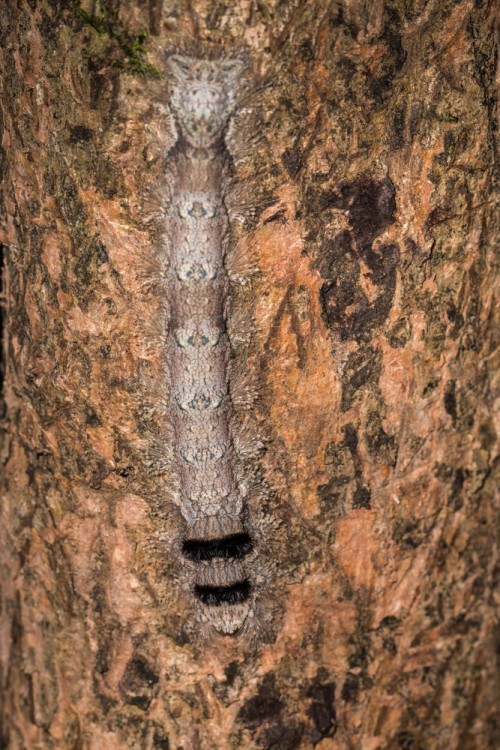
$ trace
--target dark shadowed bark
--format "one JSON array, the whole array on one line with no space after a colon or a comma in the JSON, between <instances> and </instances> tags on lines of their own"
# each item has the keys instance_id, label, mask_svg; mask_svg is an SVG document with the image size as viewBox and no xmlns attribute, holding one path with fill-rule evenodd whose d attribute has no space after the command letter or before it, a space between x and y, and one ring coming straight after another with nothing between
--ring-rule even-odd
<instances>
[{"instance_id":1,"label":"dark shadowed bark","mask_svg":"<svg viewBox=\"0 0 500 750\"><path fill-rule=\"evenodd\" d=\"M314 748L325 750L493 750L499 746L494 584L497 567L498 386L495 375L499 322L494 303L498 286L495 252L498 152L495 77L498 59L494 0L266 0L216 1L146 0L5 0L0 7L1 134L5 433L2 446L1 615L1 747L11 750ZM254 81L246 102L259 139L234 167L233 181L240 188L243 220L233 227L233 240L259 267L249 283L230 292L229 333L237 343L240 322L253 319L248 341L234 346L234 364L261 384L254 415L266 434L266 449L255 467L266 486L267 551L276 568L265 638L253 646L233 638L197 643L179 583L179 560L166 552L179 529L176 513L163 496L162 479L146 471L147 444L155 423L146 405L162 367L161 352L147 340L155 308L142 273L163 239L157 205L171 140L165 55L177 49L211 55L247 53Z\"/></svg>"}]
</instances>

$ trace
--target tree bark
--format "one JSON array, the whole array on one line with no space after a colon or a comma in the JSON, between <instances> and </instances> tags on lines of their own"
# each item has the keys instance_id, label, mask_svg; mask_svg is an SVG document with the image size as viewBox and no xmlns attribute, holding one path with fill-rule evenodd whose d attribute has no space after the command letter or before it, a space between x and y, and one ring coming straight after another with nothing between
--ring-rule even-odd
<instances>
[{"instance_id":1,"label":"tree bark","mask_svg":"<svg viewBox=\"0 0 500 750\"><path fill-rule=\"evenodd\" d=\"M9 0L0 7L2 104L4 364L5 431L3 445L1 580L2 747L14 750L305 748L328 750L492 750L500 745L495 634L494 583L497 566L498 456L495 369L499 321L493 305L498 287L494 250L498 166L495 80L498 50L493 0L364 0L258 1L106 0L102 3L43 0ZM146 472L144 456L150 425L145 416L144 394L162 368L160 353L148 347L147 320L156 315L140 274L162 240L156 205L170 142L166 54L176 49L229 56L246 51L256 82L244 105L258 113L259 142L234 169L244 205L256 206L234 230L235 242L257 261L258 275L231 296L228 328L253 315L250 344L234 349L233 359L261 383L255 413L269 436L257 468L269 487L267 545L275 569L269 633L253 647L234 637L198 644L177 582L179 562L165 552L179 522L162 496L161 479Z\"/></svg>"}]
</instances>

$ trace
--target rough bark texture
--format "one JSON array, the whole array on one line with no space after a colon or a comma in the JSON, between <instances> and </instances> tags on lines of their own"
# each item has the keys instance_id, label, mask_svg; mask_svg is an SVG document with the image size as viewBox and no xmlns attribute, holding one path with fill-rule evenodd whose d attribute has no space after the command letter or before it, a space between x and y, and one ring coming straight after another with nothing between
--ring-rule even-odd
<instances>
[{"instance_id":1,"label":"rough bark texture","mask_svg":"<svg viewBox=\"0 0 500 750\"><path fill-rule=\"evenodd\" d=\"M498 283L494 266L496 134L494 2L486 0L339 0L335 2L105 0L104 5L43 0L8 0L0 6L5 245L5 371L6 435L3 445L2 609L1 613L2 747L12 750L302 748L382 750L483 750L497 748L494 582L497 560L494 492L498 425L495 421L494 355L499 326L492 306ZM142 320L152 314L135 269L161 239L145 195L161 183L167 134L165 49L195 49L195 39L231 53L246 48L262 83L248 103L259 111L263 141L236 170L247 197L261 208L237 230L239 243L255 252L260 271L250 286L232 294L231 319L252 309L257 323L249 346L233 355L262 382L257 414L271 436L260 469L273 489L265 510L282 524L268 530L277 567L276 604L269 641L254 649L229 639L201 646L194 641L164 540L176 527L161 501L161 483L145 474L141 446L147 432L141 401L145 382L152 382L161 359L145 347Z\"/></svg>"}]
</instances>

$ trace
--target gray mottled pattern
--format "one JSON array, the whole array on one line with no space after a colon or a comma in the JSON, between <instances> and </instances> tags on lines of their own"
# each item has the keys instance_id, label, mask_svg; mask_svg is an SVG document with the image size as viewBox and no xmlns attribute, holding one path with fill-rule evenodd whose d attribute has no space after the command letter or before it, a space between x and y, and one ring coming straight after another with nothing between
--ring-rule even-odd
<instances>
[{"instance_id":1,"label":"gray mottled pattern","mask_svg":"<svg viewBox=\"0 0 500 750\"><path fill-rule=\"evenodd\" d=\"M167 357L171 386L171 417L175 438L175 461L179 484L181 511L186 523L186 539L203 539L219 538L242 531L243 500L234 473L235 454L230 428L232 406L228 390L227 365L229 350L224 311L228 283L224 265L228 227L228 219L224 204L224 188L227 183L229 160L224 134L235 105L233 91L242 68L240 61L206 61L172 55L168 63L173 84L170 105L176 121L178 139L169 161L169 177L173 190L166 220L171 250L168 285L170 316L168 332ZM192 585L228 586L246 579L244 564L233 559L198 562ZM249 602L211 606L199 602L203 617L221 633L234 633L242 627L250 611Z\"/></svg>"}]
</instances>

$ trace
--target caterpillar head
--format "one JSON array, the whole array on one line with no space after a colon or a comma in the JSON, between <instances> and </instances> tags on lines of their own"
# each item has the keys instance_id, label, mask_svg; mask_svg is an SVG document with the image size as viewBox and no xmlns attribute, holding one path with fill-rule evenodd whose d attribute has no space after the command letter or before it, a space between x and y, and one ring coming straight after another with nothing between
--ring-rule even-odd
<instances>
[{"instance_id":1,"label":"caterpillar head","mask_svg":"<svg viewBox=\"0 0 500 750\"><path fill-rule=\"evenodd\" d=\"M179 127L186 141L195 148L207 148L215 146L222 137L235 104L234 91L239 76L244 68L244 63L237 59L208 61L174 54L168 60L168 68L174 82L171 103Z\"/></svg>"}]
</instances>

